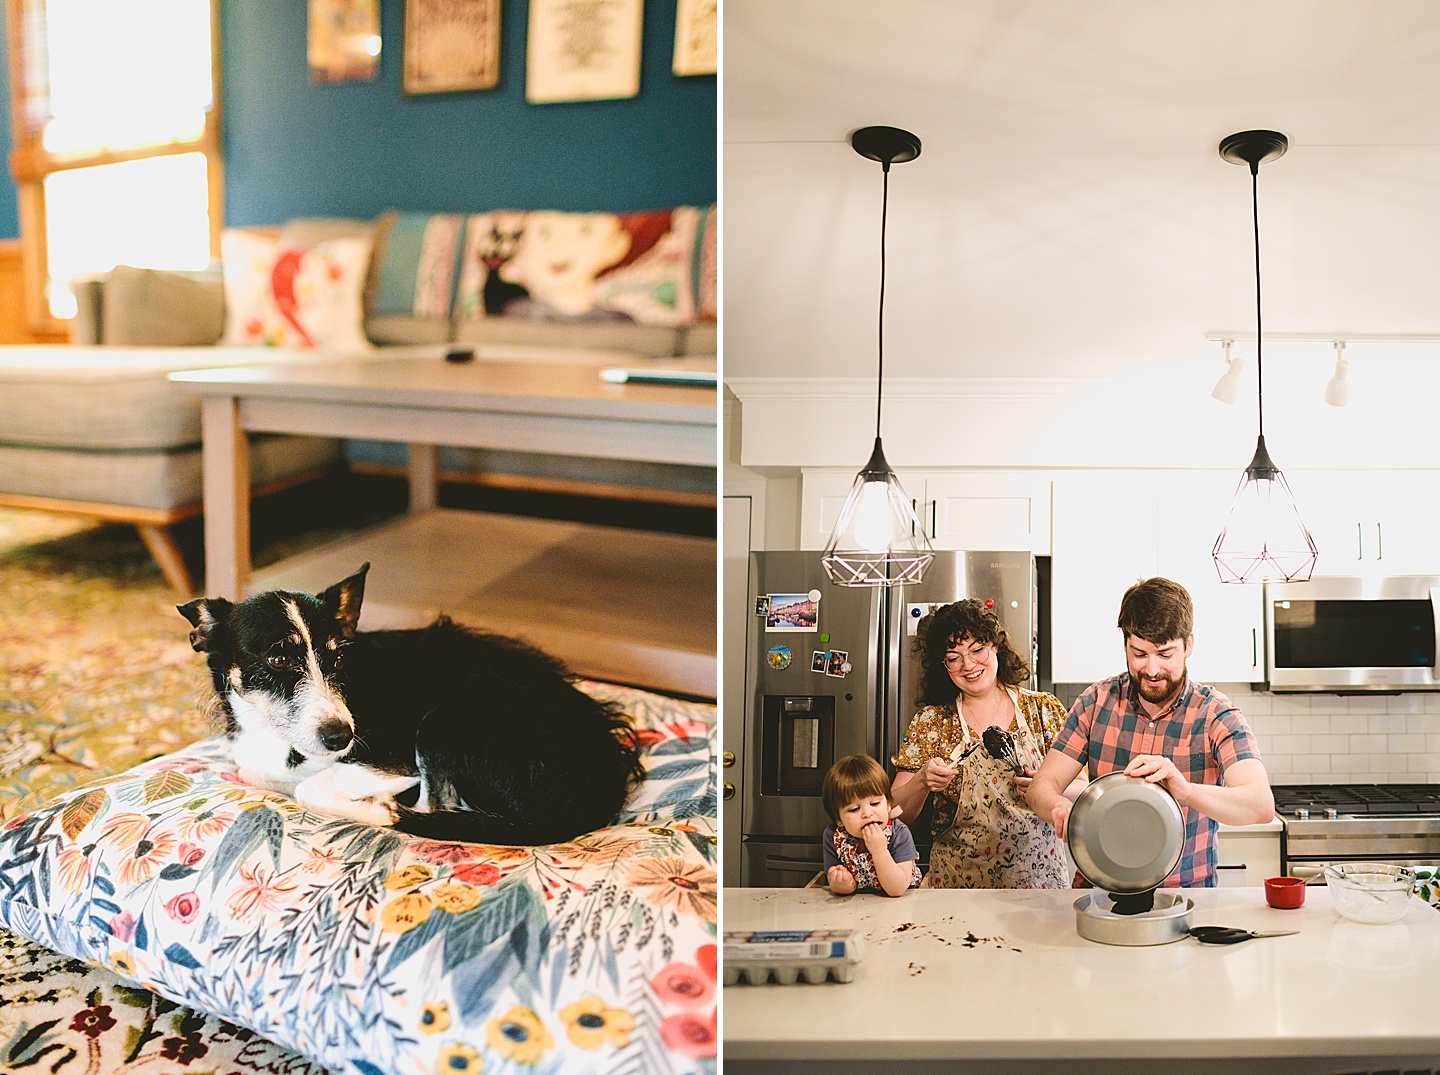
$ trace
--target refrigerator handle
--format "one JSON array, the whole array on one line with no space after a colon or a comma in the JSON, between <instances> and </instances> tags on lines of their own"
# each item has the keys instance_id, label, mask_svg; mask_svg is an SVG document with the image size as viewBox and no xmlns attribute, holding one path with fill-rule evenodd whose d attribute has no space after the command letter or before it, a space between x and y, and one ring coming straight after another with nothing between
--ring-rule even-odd
<instances>
[{"instance_id":1,"label":"refrigerator handle","mask_svg":"<svg viewBox=\"0 0 1440 1075\"><path fill-rule=\"evenodd\" d=\"M930 537L933 541L937 536L937 508L938 498L930 501L931 514L930 525Z\"/></svg>"}]
</instances>

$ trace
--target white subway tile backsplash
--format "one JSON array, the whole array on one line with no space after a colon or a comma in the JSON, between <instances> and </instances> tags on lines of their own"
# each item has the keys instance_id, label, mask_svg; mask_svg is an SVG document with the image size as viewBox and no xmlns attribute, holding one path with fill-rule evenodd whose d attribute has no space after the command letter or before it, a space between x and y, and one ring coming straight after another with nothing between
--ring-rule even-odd
<instances>
[{"instance_id":1,"label":"white subway tile backsplash","mask_svg":"<svg viewBox=\"0 0 1440 1075\"><path fill-rule=\"evenodd\" d=\"M1404 729L1407 733L1418 734L1425 734L1440 733L1440 713L1413 712L1406 715Z\"/></svg>"},{"instance_id":2,"label":"white subway tile backsplash","mask_svg":"<svg viewBox=\"0 0 1440 1075\"><path fill-rule=\"evenodd\" d=\"M1365 735L1369 733L1369 716L1362 714L1338 713L1329 716L1329 730L1332 734Z\"/></svg>"},{"instance_id":3,"label":"white subway tile backsplash","mask_svg":"<svg viewBox=\"0 0 1440 1075\"><path fill-rule=\"evenodd\" d=\"M1321 783L1440 783L1440 691L1389 696L1361 695L1255 693L1247 683L1215 685L1246 715L1273 782L1288 784Z\"/></svg>"},{"instance_id":4,"label":"white subway tile backsplash","mask_svg":"<svg viewBox=\"0 0 1440 1075\"><path fill-rule=\"evenodd\" d=\"M1268 695L1245 693L1233 693L1225 690L1227 697L1248 717L1263 714L1267 715L1273 712L1272 700Z\"/></svg>"},{"instance_id":5,"label":"white subway tile backsplash","mask_svg":"<svg viewBox=\"0 0 1440 1075\"><path fill-rule=\"evenodd\" d=\"M1397 734L1391 734L1386 737L1387 750L1392 754L1401 755L1425 750L1425 737L1421 735Z\"/></svg>"},{"instance_id":6,"label":"white subway tile backsplash","mask_svg":"<svg viewBox=\"0 0 1440 1075\"><path fill-rule=\"evenodd\" d=\"M1288 734L1293 731L1292 717L1288 715L1266 714L1255 717L1249 721L1253 730L1258 733L1262 730L1269 735Z\"/></svg>"}]
</instances>

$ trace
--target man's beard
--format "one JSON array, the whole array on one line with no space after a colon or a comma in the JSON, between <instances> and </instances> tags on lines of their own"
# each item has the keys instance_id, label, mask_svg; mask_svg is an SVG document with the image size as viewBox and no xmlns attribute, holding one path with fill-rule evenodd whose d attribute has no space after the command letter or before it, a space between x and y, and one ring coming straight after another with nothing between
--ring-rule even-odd
<instances>
[{"instance_id":1,"label":"man's beard","mask_svg":"<svg viewBox=\"0 0 1440 1075\"><path fill-rule=\"evenodd\" d=\"M1183 666L1177 677L1166 676L1158 687L1149 686L1143 677L1137 677L1137 686L1142 699L1153 704L1160 704L1166 702L1176 693L1187 677L1187 669Z\"/></svg>"}]
</instances>

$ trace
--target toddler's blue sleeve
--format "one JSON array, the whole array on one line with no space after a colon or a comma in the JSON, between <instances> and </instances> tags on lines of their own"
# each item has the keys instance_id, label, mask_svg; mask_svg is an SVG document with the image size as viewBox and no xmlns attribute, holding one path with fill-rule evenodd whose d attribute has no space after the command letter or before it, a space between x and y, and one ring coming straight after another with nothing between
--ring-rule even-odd
<instances>
[{"instance_id":1,"label":"toddler's blue sleeve","mask_svg":"<svg viewBox=\"0 0 1440 1075\"><path fill-rule=\"evenodd\" d=\"M908 827L901 821L897 819L892 822L892 829L889 847L893 860L898 863L917 859L918 854L913 837Z\"/></svg>"},{"instance_id":2,"label":"toddler's blue sleeve","mask_svg":"<svg viewBox=\"0 0 1440 1075\"><path fill-rule=\"evenodd\" d=\"M824 868L827 872L831 867L841 865L834 848L835 825L831 825L826 828L822 836L822 859Z\"/></svg>"}]
</instances>

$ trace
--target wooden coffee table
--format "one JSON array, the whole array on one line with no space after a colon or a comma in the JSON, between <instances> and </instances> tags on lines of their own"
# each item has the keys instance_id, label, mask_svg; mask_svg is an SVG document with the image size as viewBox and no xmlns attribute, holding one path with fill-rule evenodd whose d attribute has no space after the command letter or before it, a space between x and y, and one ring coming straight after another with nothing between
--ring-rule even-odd
<instances>
[{"instance_id":1,"label":"wooden coffee table","mask_svg":"<svg viewBox=\"0 0 1440 1075\"><path fill-rule=\"evenodd\" d=\"M605 382L598 375L604 366L636 364L629 356L596 354L592 359L448 363L432 354L425 357L383 355L180 372L170 376L183 388L202 395L207 595L236 599L272 587L318 591L371 559L362 627L413 625L442 610L465 622L526 637L559 656L580 674L706 697L715 696L715 540L435 508L439 446L446 445L715 467L717 455L716 390ZM251 577L248 431L401 441L410 445L411 515Z\"/></svg>"}]
</instances>

